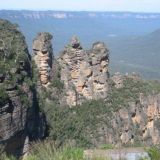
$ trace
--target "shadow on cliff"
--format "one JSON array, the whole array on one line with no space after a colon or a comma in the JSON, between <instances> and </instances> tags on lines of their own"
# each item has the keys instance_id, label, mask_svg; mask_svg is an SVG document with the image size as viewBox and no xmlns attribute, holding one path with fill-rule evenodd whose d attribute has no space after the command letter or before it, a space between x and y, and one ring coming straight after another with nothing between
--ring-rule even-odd
<instances>
[{"instance_id":1,"label":"shadow on cliff","mask_svg":"<svg viewBox=\"0 0 160 160\"><path fill-rule=\"evenodd\" d=\"M47 137L48 133L48 129L47 124L46 117L44 113L40 111L39 102L37 94L36 86L33 86L32 90L33 96L33 106L30 108L29 109L27 113L28 113L27 118L28 116L28 120L26 126L27 135L28 135L30 141L34 141L38 140L43 139L46 137Z\"/></svg>"}]
</instances>

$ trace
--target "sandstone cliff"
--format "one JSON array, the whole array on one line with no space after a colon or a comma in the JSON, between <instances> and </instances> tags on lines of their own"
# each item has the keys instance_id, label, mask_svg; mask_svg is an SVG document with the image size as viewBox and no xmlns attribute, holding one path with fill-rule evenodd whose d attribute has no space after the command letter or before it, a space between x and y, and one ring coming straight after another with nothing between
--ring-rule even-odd
<instances>
[{"instance_id":1,"label":"sandstone cliff","mask_svg":"<svg viewBox=\"0 0 160 160\"><path fill-rule=\"evenodd\" d=\"M99 145L104 144L113 144L117 146L138 146L145 145L143 146L159 145L160 143L159 137L160 135L160 129L159 125L160 117L160 94L157 94L146 96L142 95L141 93L138 101L131 101L125 104L126 106L127 107L124 106L119 109L115 112L113 114L109 119L106 116L107 123L99 124L99 126L97 129L98 139L96 139L94 143L99 146Z\"/></svg>"},{"instance_id":2,"label":"sandstone cliff","mask_svg":"<svg viewBox=\"0 0 160 160\"><path fill-rule=\"evenodd\" d=\"M53 52L51 42L52 36L48 33L39 33L35 39L34 38L33 45L33 53L34 57L33 58L38 69L39 75L39 79L42 85L44 86L48 86L50 81L51 72L52 64L53 58L52 60L53 54Z\"/></svg>"},{"instance_id":3,"label":"sandstone cliff","mask_svg":"<svg viewBox=\"0 0 160 160\"><path fill-rule=\"evenodd\" d=\"M139 76L135 74L123 76L119 73L117 73L111 77L109 75L109 52L104 43L100 42L94 43L90 50L84 50L81 45L77 37L72 37L70 44L67 45L58 58L58 64L53 61L52 67L49 67L50 73L48 76L48 85L41 85L47 87L44 91L41 87L41 93L46 95L42 96L43 102L42 108L44 108L49 124L54 130L52 134L57 137L56 129L61 133L64 132L64 136L71 140L73 137L68 136L64 127L60 130L56 128L56 124L69 126L74 122L83 125L82 129L83 135L85 135L92 144L98 146L107 143L111 143L117 145L128 145L141 144L148 145L160 143L158 139L160 130L157 122L159 119L159 92L154 93L153 90L157 90L149 83L144 81ZM62 106L66 104L73 107L78 105L83 115L85 110L86 117L82 120L77 116L82 116L76 106L73 116L71 111L67 111L66 106L64 112L60 109L57 114L61 113L65 118L60 117L59 121L55 122L52 113L56 114L57 110L56 107ZM98 100L92 102L94 103L92 109L86 103L91 100ZM92 122L90 120L86 115L92 115ZM81 134L76 130L79 128L75 127L74 129L76 133ZM63 88L60 87L60 79L63 84ZM95 124L86 126L90 122ZM59 78L55 78L58 72ZM56 69L58 65L61 69ZM66 111L70 115L65 115ZM39 69L40 70L40 63L38 63ZM69 116L72 121L67 119ZM97 110L97 113L91 110ZM58 104L56 99L59 99ZM103 102L98 103L99 100ZM75 119L74 113L77 117ZM39 57L38 53L36 57ZM50 113L47 113L49 109ZM99 106L100 113L98 110ZM88 122L86 123L86 118Z\"/></svg>"},{"instance_id":4,"label":"sandstone cliff","mask_svg":"<svg viewBox=\"0 0 160 160\"><path fill-rule=\"evenodd\" d=\"M13 153L19 154L23 152L24 146L27 140L26 127L29 117L28 112L32 105L32 98L33 96L30 88L31 80L30 58L24 36L20 32L16 25L14 25L9 22L5 20L0 20L0 143L4 144L7 151Z\"/></svg>"},{"instance_id":5,"label":"sandstone cliff","mask_svg":"<svg viewBox=\"0 0 160 160\"><path fill-rule=\"evenodd\" d=\"M64 86L66 94L66 101L68 105L73 106L80 104L85 101L87 100L104 98L107 96L108 86L109 70L108 72L109 58L109 53L104 43L100 42L94 43L91 50L87 51L82 48L80 43L77 37L72 37L71 41L69 45L65 47L64 51L61 54L58 60L61 67L61 79L64 83Z\"/></svg>"},{"instance_id":6,"label":"sandstone cliff","mask_svg":"<svg viewBox=\"0 0 160 160\"><path fill-rule=\"evenodd\" d=\"M84 147L99 146L108 142L117 146L122 145L130 145L141 144L145 145L160 144L159 135L160 137L160 83L142 80L137 74L122 76L119 72L110 77L109 72L109 52L106 46L103 42L95 42L90 50L84 50L77 37L72 37L71 41L62 52L57 60L54 60L51 40L52 36L48 33L39 33L33 42L33 73L31 67L31 59L23 36L16 26L4 20L0 20L0 143L4 144L7 151L19 154L26 152L25 144L27 145L29 140L41 139L48 136L57 143L61 144L70 141Z\"/></svg>"},{"instance_id":7,"label":"sandstone cliff","mask_svg":"<svg viewBox=\"0 0 160 160\"><path fill-rule=\"evenodd\" d=\"M159 121L160 119L160 82L152 82L154 81L149 82L142 79L135 74L124 76L118 73L111 77L113 84L111 82L110 84L111 89L110 90L107 98L104 102L106 106L110 108L107 114L104 112L103 122L98 124L95 134L97 138L93 140L94 144L99 145L107 143L116 145L117 146L122 146L126 145L133 146L138 146L142 145L146 146L155 145L159 145L160 143L159 139L160 133Z\"/></svg>"}]
</instances>

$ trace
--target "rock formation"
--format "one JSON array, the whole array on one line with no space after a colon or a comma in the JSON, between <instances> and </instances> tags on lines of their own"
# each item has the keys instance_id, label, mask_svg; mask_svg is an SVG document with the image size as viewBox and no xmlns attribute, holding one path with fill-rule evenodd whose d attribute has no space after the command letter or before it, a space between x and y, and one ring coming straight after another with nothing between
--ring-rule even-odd
<instances>
[{"instance_id":1,"label":"rock formation","mask_svg":"<svg viewBox=\"0 0 160 160\"><path fill-rule=\"evenodd\" d=\"M39 78L42 85L44 86L48 86L50 81L51 70L52 66L52 59L53 53L51 41L52 37L49 33L39 33L35 39L34 38L33 45L33 53L34 57L33 58L38 69L39 74Z\"/></svg>"},{"instance_id":2,"label":"rock formation","mask_svg":"<svg viewBox=\"0 0 160 160\"><path fill-rule=\"evenodd\" d=\"M0 78L0 144L3 143L6 149L9 153L14 153L18 154L22 153L27 136L26 131L27 131L26 126L28 122L29 115L29 110L32 106L32 93L30 89L31 76L30 63L30 57L28 53L27 45L26 45L24 37L21 33L16 26L5 20L0 20Z\"/></svg>"},{"instance_id":3,"label":"rock formation","mask_svg":"<svg viewBox=\"0 0 160 160\"><path fill-rule=\"evenodd\" d=\"M0 144L4 144L5 148L8 153L12 153L19 155L27 151L29 140L45 138L46 134L46 128L51 126L51 133L55 141L59 138L65 141L81 138L90 145L97 146L109 143L119 145L137 144L154 145L160 144L159 135L160 137L160 89L152 92L160 83L156 87L152 84L146 83L135 73L130 76L123 76L117 73L110 78L108 69L109 67L109 52L106 46L103 42L95 42L90 50L84 50L81 45L77 37L72 38L70 44L65 47L58 59L53 61L53 54L51 42L52 36L48 33L39 33L33 42L33 59L36 65L38 79L35 79L40 83L33 83L34 77L31 68L31 60L24 37L16 26L5 20L0 20ZM70 129L76 131L74 137L70 137ZM73 106L84 104L80 107L66 108L66 105ZM61 121L63 115L66 122L59 123L55 120ZM59 129L63 133L68 135L59 134ZM92 113L88 117L89 108ZM80 123L81 130L76 127ZM79 135L79 131L82 136L75 136L76 134ZM46 124L46 118L48 121L48 127ZM38 111L41 106L42 112ZM86 108L88 105L88 111Z\"/></svg>"},{"instance_id":4,"label":"rock formation","mask_svg":"<svg viewBox=\"0 0 160 160\"><path fill-rule=\"evenodd\" d=\"M132 144L133 142L141 144L151 145L153 144L155 145L160 144L159 136L160 136L159 120L160 112L159 113L160 107L160 95L158 94L159 95L145 96L141 95L140 99L140 103L137 103L133 102L129 104L129 108L127 109L123 108L119 110L119 111L115 116L112 122L112 127L119 133L120 139L122 144L126 144L128 143ZM111 141L117 139L111 135L110 134L110 139Z\"/></svg>"},{"instance_id":5,"label":"rock formation","mask_svg":"<svg viewBox=\"0 0 160 160\"><path fill-rule=\"evenodd\" d=\"M147 145L149 146L153 144L156 145L160 144L159 135L160 137L160 128L159 124L160 120L159 121L160 113L160 94L156 94L158 95L153 95L147 96L141 95L138 103L136 102L131 102L129 103L127 108L124 107L117 111L114 115L110 120L110 127L108 128L106 124L101 125L101 127L97 129L97 134L101 135L95 142L97 145L104 144L108 143L117 145L124 145L126 144L131 145L133 144L138 145L142 144Z\"/></svg>"},{"instance_id":6,"label":"rock formation","mask_svg":"<svg viewBox=\"0 0 160 160\"><path fill-rule=\"evenodd\" d=\"M111 78L115 84L115 87L118 88L122 88L123 86L123 76L118 72L114 74Z\"/></svg>"},{"instance_id":7,"label":"rock formation","mask_svg":"<svg viewBox=\"0 0 160 160\"><path fill-rule=\"evenodd\" d=\"M64 51L61 54L58 60L60 64L61 68L61 80L64 81L64 86L66 93L66 100L67 104L71 106L75 105L80 104L85 100L104 98L107 97L109 72L108 73L109 54L108 50L105 45L104 43L100 42L94 43L92 49L88 51L83 50L77 37L73 37L69 45L65 47Z\"/></svg>"}]
</instances>

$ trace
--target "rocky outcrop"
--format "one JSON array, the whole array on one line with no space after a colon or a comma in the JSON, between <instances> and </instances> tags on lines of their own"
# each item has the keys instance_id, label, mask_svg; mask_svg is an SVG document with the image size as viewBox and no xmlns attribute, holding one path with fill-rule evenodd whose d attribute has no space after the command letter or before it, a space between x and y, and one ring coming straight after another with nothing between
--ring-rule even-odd
<instances>
[{"instance_id":1,"label":"rocky outcrop","mask_svg":"<svg viewBox=\"0 0 160 160\"><path fill-rule=\"evenodd\" d=\"M43 86L48 86L50 81L51 69L52 67L53 53L51 41L52 37L49 33L39 33L35 39L34 38L33 45L33 56L34 61L37 66L39 74L39 78L42 85Z\"/></svg>"},{"instance_id":2,"label":"rocky outcrop","mask_svg":"<svg viewBox=\"0 0 160 160\"><path fill-rule=\"evenodd\" d=\"M112 79L114 83L116 88L122 88L123 86L123 76L118 72L114 74L111 78Z\"/></svg>"},{"instance_id":3,"label":"rocky outcrop","mask_svg":"<svg viewBox=\"0 0 160 160\"><path fill-rule=\"evenodd\" d=\"M48 33L39 33L33 42L33 60L36 65L35 69L33 64L33 76L31 70L31 60L24 37L15 25L0 19L0 144L4 144L6 152L18 155L22 154L28 150L28 144L29 140L41 139L46 137L49 134L57 140L59 138L63 140L81 140L90 145L97 146L109 143L117 145L139 144L152 145L160 144L159 135L160 137L160 90L157 92L148 92L148 88L155 89L154 85L145 83L137 74L123 76L117 72L110 79L109 72L109 52L106 46L103 42L95 42L90 50L84 50L81 45L77 37L73 37L69 45L67 45L57 60L53 60L53 52L51 42L52 36ZM66 105L73 106L83 104L81 107L67 108ZM76 132L74 136L70 135L70 129ZM42 112L38 111L41 106ZM53 130L46 128L50 126ZM62 116L66 120L65 124ZM62 135L57 133L61 131ZM38 75L37 78L34 74Z\"/></svg>"},{"instance_id":4,"label":"rocky outcrop","mask_svg":"<svg viewBox=\"0 0 160 160\"><path fill-rule=\"evenodd\" d=\"M94 143L98 146L104 144L113 144L119 147L126 145L134 146L139 146L143 145L147 146L154 145L159 145L160 143L159 137L160 135L160 124L159 126L160 118L160 94L145 96L144 94L140 94L139 101L131 102L130 102L116 112L115 111L109 120L106 116L107 123L100 123L98 128L97 126L97 128L96 135L97 139L95 140L94 138Z\"/></svg>"},{"instance_id":5,"label":"rocky outcrop","mask_svg":"<svg viewBox=\"0 0 160 160\"><path fill-rule=\"evenodd\" d=\"M94 43L91 50L87 51L82 48L80 43L77 37L73 37L69 45L65 47L64 51L61 54L58 60L61 67L61 79L64 83L64 86L66 94L66 103L71 106L73 106L81 103L86 100L105 98L107 96L108 86L108 82L109 74L108 70L109 60L109 53L104 43L100 42Z\"/></svg>"},{"instance_id":6,"label":"rocky outcrop","mask_svg":"<svg viewBox=\"0 0 160 160\"><path fill-rule=\"evenodd\" d=\"M6 149L9 153L21 154L22 153L27 136L26 132L27 132L26 126L29 115L29 110L32 106L32 99L33 95L30 89L31 76L30 63L30 58L27 47L24 37L21 33L16 26L5 20L0 20L0 60L0 143L4 144Z\"/></svg>"}]
</instances>

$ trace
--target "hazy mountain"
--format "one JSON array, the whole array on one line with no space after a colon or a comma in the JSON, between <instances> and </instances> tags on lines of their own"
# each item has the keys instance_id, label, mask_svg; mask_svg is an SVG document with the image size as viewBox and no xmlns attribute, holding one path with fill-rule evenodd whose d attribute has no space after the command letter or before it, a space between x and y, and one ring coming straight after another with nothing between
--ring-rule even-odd
<instances>
[{"instance_id":1,"label":"hazy mountain","mask_svg":"<svg viewBox=\"0 0 160 160\"><path fill-rule=\"evenodd\" d=\"M136 37L130 37L126 38L116 39L115 38L109 41L108 42L110 49L111 47L112 55L111 53L112 59L111 67L114 71L118 71L120 70L124 72L128 72L132 71L142 73L145 77L150 78L156 78L154 77L160 78L160 69L159 71L160 65L159 61L160 59L160 29L144 36Z\"/></svg>"},{"instance_id":2,"label":"hazy mountain","mask_svg":"<svg viewBox=\"0 0 160 160\"><path fill-rule=\"evenodd\" d=\"M53 11L12 11L0 10L0 18L4 18L18 24L25 36L29 46L31 52L32 41L35 36L37 32L44 31L50 32L53 36L54 55L57 55L69 41L72 35L77 35L81 41L82 45L86 48L89 48L93 42L98 41L102 41L106 42L111 53L111 71L128 72L133 72L131 71L142 73L145 77L150 78L160 78L159 63L159 46L160 41L159 40L160 34L158 29L160 28L160 14L156 13L141 13L119 12L75 12ZM153 31L158 30L155 32Z\"/></svg>"}]
</instances>

